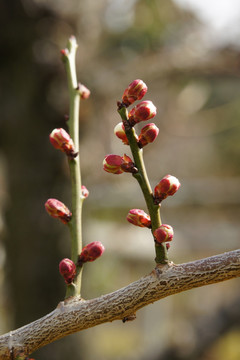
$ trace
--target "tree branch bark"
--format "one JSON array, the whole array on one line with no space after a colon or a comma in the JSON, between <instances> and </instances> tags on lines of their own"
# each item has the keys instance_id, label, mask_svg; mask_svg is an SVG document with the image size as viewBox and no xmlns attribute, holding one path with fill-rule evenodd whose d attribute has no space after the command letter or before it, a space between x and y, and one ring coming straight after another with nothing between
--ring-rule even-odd
<instances>
[{"instance_id":1,"label":"tree branch bark","mask_svg":"<svg viewBox=\"0 0 240 360\"><path fill-rule=\"evenodd\" d=\"M57 308L45 316L29 324L1 336L0 337L0 357L2 360L15 359L17 355L23 353L27 355L52 342L73 333L107 322L126 319L144 306L171 295L195 288L235 278L240 276L240 249L215 256L191 262L178 265L171 263L164 265L158 265L149 275L145 276L123 288L116 291L91 300L84 300L78 297L71 298L58 304Z\"/></svg>"}]
</instances>

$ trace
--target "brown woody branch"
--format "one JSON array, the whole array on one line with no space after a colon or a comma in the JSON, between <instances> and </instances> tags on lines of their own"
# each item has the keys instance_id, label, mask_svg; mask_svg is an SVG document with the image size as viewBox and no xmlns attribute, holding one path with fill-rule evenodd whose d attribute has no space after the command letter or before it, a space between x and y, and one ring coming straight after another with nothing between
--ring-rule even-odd
<instances>
[{"instance_id":1,"label":"brown woody branch","mask_svg":"<svg viewBox=\"0 0 240 360\"><path fill-rule=\"evenodd\" d=\"M126 319L142 307L168 296L198 287L215 283L235 278L240 276L240 250L237 250L207 258L179 265L171 263L167 265L159 265L148 275L131 284L112 293L104 295L98 298L90 300L85 300L75 297L60 303L55 310L43 317L29 324L1 336L0 337L0 357L2 360L9 359L15 359L18 354L30 354L40 348L56 340L78 331L86 329L107 322Z\"/></svg>"}]
</instances>

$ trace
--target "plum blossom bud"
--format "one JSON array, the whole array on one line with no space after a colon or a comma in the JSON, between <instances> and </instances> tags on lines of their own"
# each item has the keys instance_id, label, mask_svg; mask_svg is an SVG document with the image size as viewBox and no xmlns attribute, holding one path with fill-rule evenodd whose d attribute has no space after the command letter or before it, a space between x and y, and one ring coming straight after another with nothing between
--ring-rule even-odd
<instances>
[{"instance_id":1,"label":"plum blossom bud","mask_svg":"<svg viewBox=\"0 0 240 360\"><path fill-rule=\"evenodd\" d=\"M54 129L49 136L50 141L53 146L57 149L61 150L62 152L66 153L67 156L74 157L78 154L75 153L73 141L70 136L64 129L60 128L56 129Z\"/></svg>"},{"instance_id":2,"label":"plum blossom bud","mask_svg":"<svg viewBox=\"0 0 240 360\"><path fill-rule=\"evenodd\" d=\"M163 224L153 232L154 237L156 242L160 244L164 242L167 242L172 241L173 237L174 234L173 229L170 225L164 224Z\"/></svg>"},{"instance_id":3,"label":"plum blossom bud","mask_svg":"<svg viewBox=\"0 0 240 360\"><path fill-rule=\"evenodd\" d=\"M95 260L102 255L105 249L101 242L97 241L95 241L87 245L83 248L81 253L79 256L78 263L91 262Z\"/></svg>"},{"instance_id":4,"label":"plum blossom bud","mask_svg":"<svg viewBox=\"0 0 240 360\"><path fill-rule=\"evenodd\" d=\"M45 204L45 208L49 215L55 218L57 218L65 224L66 224L71 220L72 214L68 208L61 202L59 200L50 198L50 199L47 200Z\"/></svg>"},{"instance_id":5,"label":"plum blossom bud","mask_svg":"<svg viewBox=\"0 0 240 360\"><path fill-rule=\"evenodd\" d=\"M107 172L115 174L119 174L123 173L123 170L121 168L121 166L123 163L124 162L122 157L118 155L109 154L104 158L103 165L103 169Z\"/></svg>"},{"instance_id":6,"label":"plum blossom bud","mask_svg":"<svg viewBox=\"0 0 240 360\"><path fill-rule=\"evenodd\" d=\"M84 85L80 83L79 82L77 89L78 90L79 90L80 95L81 99L83 99L84 100L89 98L90 96L90 90Z\"/></svg>"},{"instance_id":7,"label":"plum blossom bud","mask_svg":"<svg viewBox=\"0 0 240 360\"><path fill-rule=\"evenodd\" d=\"M103 163L103 169L107 172L115 174L120 174L124 172L128 172L135 173L138 171L131 159L131 158L126 155L125 153L123 157L116 155L110 154L105 157Z\"/></svg>"},{"instance_id":8,"label":"plum blossom bud","mask_svg":"<svg viewBox=\"0 0 240 360\"><path fill-rule=\"evenodd\" d=\"M148 88L147 89L147 85L142 81L143 80L137 79L133 81L124 92L122 98L122 103L127 107L137 100L141 100L146 93Z\"/></svg>"},{"instance_id":9,"label":"plum blossom bud","mask_svg":"<svg viewBox=\"0 0 240 360\"><path fill-rule=\"evenodd\" d=\"M87 188L83 185L81 187L81 192L83 197L86 198L89 196L89 192Z\"/></svg>"},{"instance_id":10,"label":"plum blossom bud","mask_svg":"<svg viewBox=\"0 0 240 360\"><path fill-rule=\"evenodd\" d=\"M171 175L166 175L165 177L161 179L161 180L157 185L154 190L155 203L159 203L163 200L168 196L170 196L174 195L179 188L181 184L177 178Z\"/></svg>"},{"instance_id":11,"label":"plum blossom bud","mask_svg":"<svg viewBox=\"0 0 240 360\"><path fill-rule=\"evenodd\" d=\"M151 228L151 221L150 216L140 209L131 209L128 214L126 219L131 223L134 225L141 227L146 227Z\"/></svg>"},{"instance_id":12,"label":"plum blossom bud","mask_svg":"<svg viewBox=\"0 0 240 360\"><path fill-rule=\"evenodd\" d=\"M157 112L156 108L152 102L153 101L143 101L137 105L130 111L128 115L129 119L130 125L133 126L137 123L142 122L140 121L145 121L149 120L155 116Z\"/></svg>"},{"instance_id":13,"label":"plum blossom bud","mask_svg":"<svg viewBox=\"0 0 240 360\"><path fill-rule=\"evenodd\" d=\"M66 283L68 284L72 283L73 280L75 276L76 272L76 267L73 261L67 258L64 258L59 264L59 271L60 273L63 277Z\"/></svg>"},{"instance_id":14,"label":"plum blossom bud","mask_svg":"<svg viewBox=\"0 0 240 360\"><path fill-rule=\"evenodd\" d=\"M114 132L117 137L122 140L123 144L127 145L129 144L125 131L124 126L122 122L121 122L117 124L114 129Z\"/></svg>"},{"instance_id":15,"label":"plum blossom bud","mask_svg":"<svg viewBox=\"0 0 240 360\"><path fill-rule=\"evenodd\" d=\"M140 148L141 148L148 144L148 143L152 143L156 138L158 136L159 130L157 126L153 123L152 123L145 125L141 130L141 132L138 139L138 144Z\"/></svg>"}]
</instances>

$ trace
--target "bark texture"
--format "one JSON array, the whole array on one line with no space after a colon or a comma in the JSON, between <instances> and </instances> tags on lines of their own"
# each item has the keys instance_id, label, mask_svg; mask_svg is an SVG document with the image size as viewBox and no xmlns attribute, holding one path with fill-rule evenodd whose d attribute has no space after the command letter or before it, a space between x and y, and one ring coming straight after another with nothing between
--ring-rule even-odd
<instances>
[{"instance_id":1,"label":"bark texture","mask_svg":"<svg viewBox=\"0 0 240 360\"><path fill-rule=\"evenodd\" d=\"M59 304L55 310L43 317L33 322L14 331L12 331L0 337L0 359L13 359L21 353L30 354L40 348L56 340L78 331L86 329L106 322L110 322L116 320L122 320L126 321L131 318L136 311L149 304L168 296L198 287L223 281L240 276L240 250L236 250L219 255L183 264L177 265L170 263L166 265L157 266L150 274L127 286L109 294L104 295L98 298L87 301L79 298L73 298Z\"/></svg>"}]
</instances>

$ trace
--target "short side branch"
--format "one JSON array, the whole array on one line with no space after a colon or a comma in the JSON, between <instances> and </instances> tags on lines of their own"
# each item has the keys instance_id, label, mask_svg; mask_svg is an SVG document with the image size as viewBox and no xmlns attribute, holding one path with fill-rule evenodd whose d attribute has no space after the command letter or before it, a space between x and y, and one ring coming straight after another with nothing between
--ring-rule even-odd
<instances>
[{"instance_id":1,"label":"short side branch","mask_svg":"<svg viewBox=\"0 0 240 360\"><path fill-rule=\"evenodd\" d=\"M144 306L171 295L195 288L235 278L240 276L240 250L235 250L227 253L183 264L177 265L172 263L165 265L158 265L150 274L127 286L112 293L102 296L98 298L86 301L76 297L59 304L56 309L47 315L27 325L0 337L0 359L11 359L10 349L15 356L21 352L26 354L30 354L40 348L56 340L78 331L92 327L103 323L125 318L131 315ZM11 349L8 347L11 342Z\"/></svg>"}]
</instances>

